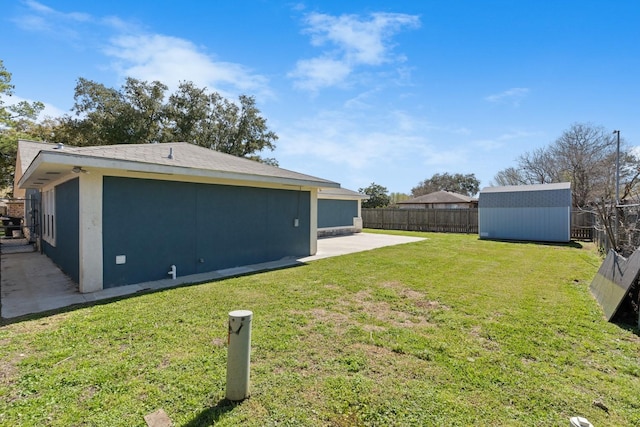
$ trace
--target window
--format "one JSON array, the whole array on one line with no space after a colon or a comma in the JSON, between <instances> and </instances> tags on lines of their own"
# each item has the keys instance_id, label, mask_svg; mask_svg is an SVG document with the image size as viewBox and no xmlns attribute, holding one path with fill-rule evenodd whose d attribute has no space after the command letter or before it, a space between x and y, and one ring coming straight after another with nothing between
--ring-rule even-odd
<instances>
[{"instance_id":1,"label":"window","mask_svg":"<svg viewBox=\"0 0 640 427\"><path fill-rule=\"evenodd\" d=\"M42 232L44 240L55 247L55 188L42 193L43 228Z\"/></svg>"}]
</instances>

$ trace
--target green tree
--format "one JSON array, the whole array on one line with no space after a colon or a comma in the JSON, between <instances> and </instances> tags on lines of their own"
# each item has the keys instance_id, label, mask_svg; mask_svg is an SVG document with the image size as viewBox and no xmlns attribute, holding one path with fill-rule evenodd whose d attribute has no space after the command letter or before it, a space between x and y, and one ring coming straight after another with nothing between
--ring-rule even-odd
<instances>
[{"instance_id":1,"label":"green tree","mask_svg":"<svg viewBox=\"0 0 640 427\"><path fill-rule=\"evenodd\" d=\"M63 142L72 145L106 145L134 143L157 143L182 141L241 157L245 157L277 165L275 159L261 159L258 153L264 150L273 150L278 136L267 128L266 119L262 117L253 97L241 95L237 104L214 92L209 93L206 89L197 87L191 82L182 82L174 93L166 97L167 86L157 81L150 83L131 78L127 79L122 88L117 90L80 77L75 90L74 117L64 116L54 128L54 142Z\"/></svg>"},{"instance_id":2,"label":"green tree","mask_svg":"<svg viewBox=\"0 0 640 427\"><path fill-rule=\"evenodd\" d=\"M412 196L415 197L439 191L448 191L466 195L471 197L479 192L480 182L475 176L474 174L465 174L465 175L458 173L454 174L444 173L443 174L437 173L430 178L423 181L411 190Z\"/></svg>"},{"instance_id":3,"label":"green tree","mask_svg":"<svg viewBox=\"0 0 640 427\"><path fill-rule=\"evenodd\" d=\"M261 115L255 104L255 98L244 95L239 96L239 105L228 100L216 92L208 93L203 89L198 88L190 82L182 82L176 92L170 96L167 108L167 121L170 135L172 140L185 141L201 146L240 157L246 157L273 164L275 159L262 159L256 154L266 149L271 150L275 149L274 143L278 137L274 132L268 130L266 120Z\"/></svg>"},{"instance_id":4,"label":"green tree","mask_svg":"<svg viewBox=\"0 0 640 427\"><path fill-rule=\"evenodd\" d=\"M390 204L390 199L387 188L377 184L373 183L367 187L358 189L358 192L368 195L370 199L362 201L362 208L376 208L385 207Z\"/></svg>"},{"instance_id":5,"label":"green tree","mask_svg":"<svg viewBox=\"0 0 640 427\"><path fill-rule=\"evenodd\" d=\"M120 91L80 77L75 89L73 110L76 116L65 115L60 121L58 128L54 130L54 141L77 146L164 142L164 94L167 89L166 85L159 82L148 83L129 77Z\"/></svg>"},{"instance_id":6,"label":"green tree","mask_svg":"<svg viewBox=\"0 0 640 427\"><path fill-rule=\"evenodd\" d=\"M1 174L0 179L0 189L7 192L10 196L13 192L13 182L17 150L17 143L18 139L31 137L38 114L44 109L44 104L40 102L31 102L23 101L10 105L5 105L6 98L13 95L14 86L11 83L11 73L5 69L3 61L0 59L0 170Z\"/></svg>"},{"instance_id":7,"label":"green tree","mask_svg":"<svg viewBox=\"0 0 640 427\"><path fill-rule=\"evenodd\" d=\"M640 203L639 191L640 177L640 160L627 149L624 140L621 140L619 163L620 193L616 196L616 162L618 147L617 135L601 126L596 126L586 123L574 123L553 142L549 146L525 153L518 158L516 167L510 167L499 172L494 179L500 185L541 184L563 182L571 182L573 204L575 208L593 210L598 216L598 225L607 236L611 247L628 254L634 250L637 244L629 244L637 234L636 230L640 224L636 222L623 222L624 211L616 206L616 199L622 204L633 205Z\"/></svg>"},{"instance_id":8,"label":"green tree","mask_svg":"<svg viewBox=\"0 0 640 427\"><path fill-rule=\"evenodd\" d=\"M408 200L411 198L408 194L397 192L391 192L389 198L390 196L390 204L393 205L403 201Z\"/></svg>"},{"instance_id":9,"label":"green tree","mask_svg":"<svg viewBox=\"0 0 640 427\"><path fill-rule=\"evenodd\" d=\"M613 133L600 126L582 123L575 123L548 146L524 153L518 158L516 167L510 167L498 172L494 179L498 185L541 184L563 182L571 182L574 206L579 207L587 206L597 200L611 200L611 179L615 174L614 169L617 146L616 138ZM624 141L622 141L620 161L622 183L631 180L637 167L637 159L625 149Z\"/></svg>"}]
</instances>

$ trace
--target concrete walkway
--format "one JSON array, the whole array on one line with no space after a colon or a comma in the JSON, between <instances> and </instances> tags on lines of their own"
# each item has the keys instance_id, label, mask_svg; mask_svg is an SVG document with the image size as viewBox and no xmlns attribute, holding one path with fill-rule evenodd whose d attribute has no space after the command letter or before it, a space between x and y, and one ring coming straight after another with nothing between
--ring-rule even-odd
<instances>
[{"instance_id":1,"label":"concrete walkway","mask_svg":"<svg viewBox=\"0 0 640 427\"><path fill-rule=\"evenodd\" d=\"M7 247L3 244L1 259L0 316L6 320L30 314L45 312L71 306L134 294L138 292L175 287L184 284L199 283L269 270L288 267L321 259L388 246L419 241L425 239L413 237L365 233L359 233L351 235L318 239L318 250L316 255L297 259L289 258L276 261L180 277L117 287L91 293L81 294L78 290L78 286L67 276L46 256L36 252L18 253L5 253Z\"/></svg>"}]
</instances>

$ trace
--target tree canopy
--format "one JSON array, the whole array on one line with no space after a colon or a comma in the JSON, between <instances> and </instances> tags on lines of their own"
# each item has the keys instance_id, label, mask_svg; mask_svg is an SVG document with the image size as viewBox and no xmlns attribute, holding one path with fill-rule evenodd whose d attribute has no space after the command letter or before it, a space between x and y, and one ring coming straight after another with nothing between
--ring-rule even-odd
<instances>
[{"instance_id":1,"label":"tree canopy","mask_svg":"<svg viewBox=\"0 0 640 427\"><path fill-rule=\"evenodd\" d=\"M516 167L510 167L498 172L494 179L498 185L540 184L562 182L571 182L573 205L577 208L584 208L594 211L598 218L596 226L604 231L612 248L630 254L637 246L630 244L637 234L637 222L630 217L625 219L626 213L617 203L634 206L640 202L640 194L637 187L640 180L640 161L626 146L623 140L618 141L619 135L618 131L610 131L600 126L582 123L575 123L550 145L524 154L518 158ZM616 195L616 181L619 176L620 190Z\"/></svg>"},{"instance_id":2,"label":"tree canopy","mask_svg":"<svg viewBox=\"0 0 640 427\"><path fill-rule=\"evenodd\" d=\"M417 197L439 191L448 191L466 195L471 197L479 192L480 182L473 173L464 175L459 173L452 174L448 173L435 173L432 177L421 182L411 190L412 197Z\"/></svg>"},{"instance_id":3,"label":"tree canopy","mask_svg":"<svg viewBox=\"0 0 640 427\"><path fill-rule=\"evenodd\" d=\"M0 60L0 173L0 189L12 188L14 174L17 149L17 141L21 138L26 138L30 136L36 121L38 115L44 108L44 104L40 102L33 102L21 101L17 103L9 105L5 105L5 100L13 95L14 86L11 83L11 73L6 70L2 60Z\"/></svg>"},{"instance_id":4,"label":"tree canopy","mask_svg":"<svg viewBox=\"0 0 640 427\"><path fill-rule=\"evenodd\" d=\"M574 206L583 207L599 200L612 200L613 191L612 183L615 176L615 167L617 147L617 140L614 133L601 127L583 123L575 123L553 142L549 146L525 153L518 158L516 167L510 167L498 172L494 179L498 185L540 184L562 182L571 182ZM637 159L626 150L622 141L620 160L620 172L621 182L628 183L633 176Z\"/></svg>"},{"instance_id":5,"label":"tree canopy","mask_svg":"<svg viewBox=\"0 0 640 427\"><path fill-rule=\"evenodd\" d=\"M236 103L222 97L219 93L196 87L192 82L182 82L174 93L167 95L168 87L163 83L156 81L150 83L128 77L121 89L110 88L98 83L80 77L75 89L73 115L66 115L51 125L52 135L49 140L79 146L142 143L158 143L182 141L241 157L245 157L277 165L275 159L261 159L260 153L265 150L273 150L278 136L267 128L266 119L262 117L253 97L241 95Z\"/></svg>"},{"instance_id":6,"label":"tree canopy","mask_svg":"<svg viewBox=\"0 0 640 427\"><path fill-rule=\"evenodd\" d=\"M365 194L369 196L369 200L363 200L361 206L364 208L376 208L385 207L390 204L390 199L387 188L377 184L371 183L368 187L364 188L359 188L357 192Z\"/></svg>"},{"instance_id":7,"label":"tree canopy","mask_svg":"<svg viewBox=\"0 0 640 427\"><path fill-rule=\"evenodd\" d=\"M13 94L11 75L0 61L0 188L12 188L18 139L23 138L37 139L76 146L175 142L187 142L225 153L248 158L277 166L276 159L260 157L265 150L273 151L278 136L268 128L266 120L256 106L255 97L241 95L235 103L214 92L210 92L205 88L198 88L191 82L181 82L175 93L167 94L168 87L159 81L149 82L128 78L120 89L109 88L99 83L79 77L74 94L73 116L69 114L56 118L47 118L40 123L36 122L37 116L45 108L43 103L22 101L8 106L4 105L5 100Z\"/></svg>"}]
</instances>

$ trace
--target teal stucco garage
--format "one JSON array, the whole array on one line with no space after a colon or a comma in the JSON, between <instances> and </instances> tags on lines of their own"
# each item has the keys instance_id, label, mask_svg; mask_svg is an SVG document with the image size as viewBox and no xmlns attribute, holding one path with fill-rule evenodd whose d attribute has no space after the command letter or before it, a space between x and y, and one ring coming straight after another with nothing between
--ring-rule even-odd
<instances>
[{"instance_id":1,"label":"teal stucco garage","mask_svg":"<svg viewBox=\"0 0 640 427\"><path fill-rule=\"evenodd\" d=\"M295 257L314 255L317 249L319 189L340 188L335 182L228 155L186 143L152 144L81 147L68 147L20 140L18 149L34 155L26 170L21 170L18 183L21 188L38 190L42 201L42 232L39 240L44 252L66 273L79 283L80 292L90 292L106 288L168 278L173 265L178 276L193 274Z\"/></svg>"}]
</instances>

